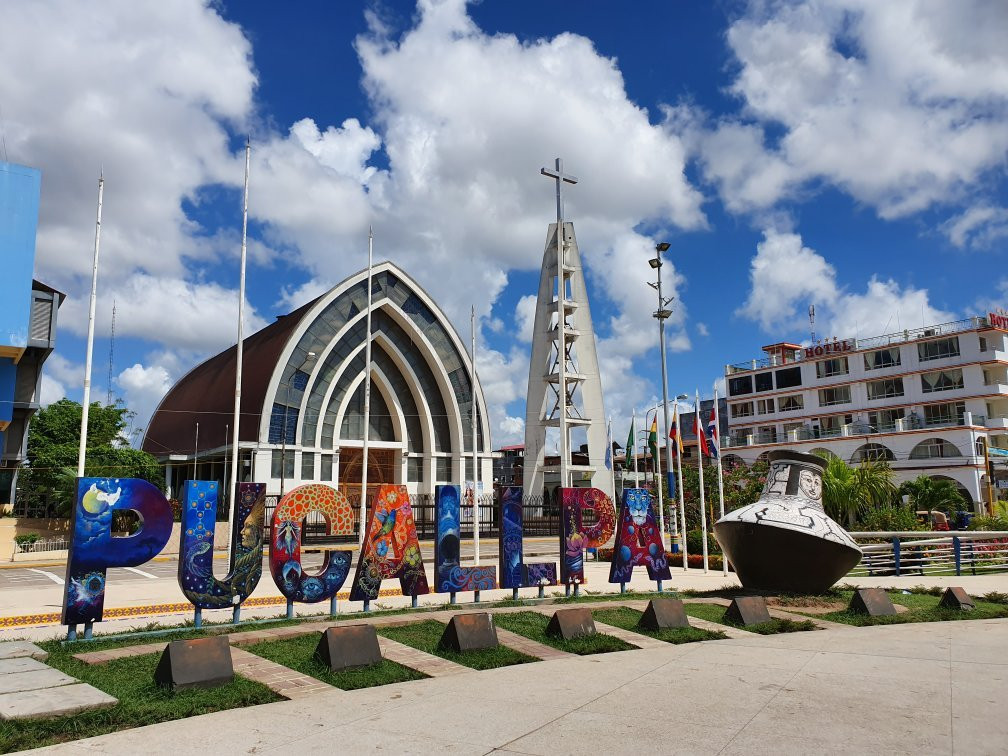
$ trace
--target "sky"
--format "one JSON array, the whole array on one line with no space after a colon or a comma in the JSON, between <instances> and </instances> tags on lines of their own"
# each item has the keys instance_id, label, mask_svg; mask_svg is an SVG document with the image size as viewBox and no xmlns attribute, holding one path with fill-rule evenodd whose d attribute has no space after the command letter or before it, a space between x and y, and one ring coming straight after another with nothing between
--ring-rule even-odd
<instances>
[{"instance_id":1,"label":"sky","mask_svg":"<svg viewBox=\"0 0 1008 756\"><path fill-rule=\"evenodd\" d=\"M666 325L670 392L710 396L728 364L759 357L764 343L809 340L808 306L815 305L818 337L870 336L965 317L1008 305L1008 7L1001 1L853 0L668 2L656 0L482 0L242 2L17 0L5 3L0 61L0 157L44 171L35 276L69 295L60 312L56 351L46 363L42 401L81 397L99 170L105 183L92 398L119 397L136 412L136 439L162 396L189 368L235 342L245 139L252 141L246 335L366 266L368 226L374 226L376 259L392 259L425 287L468 341L470 305L479 317L477 368L489 405L494 446L522 441L533 309L547 226L555 217L554 185L538 172L558 156L579 181L565 196L585 266L607 410L617 428L661 395L655 292L648 285L656 242L670 243L662 278L673 312ZM114 303L116 339L109 382L109 337Z\"/></svg>"}]
</instances>

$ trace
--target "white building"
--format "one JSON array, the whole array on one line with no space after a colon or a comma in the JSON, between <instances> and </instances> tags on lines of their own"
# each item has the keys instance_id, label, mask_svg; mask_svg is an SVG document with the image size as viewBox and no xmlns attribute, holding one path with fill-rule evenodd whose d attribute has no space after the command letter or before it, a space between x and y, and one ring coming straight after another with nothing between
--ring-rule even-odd
<instances>
[{"instance_id":1,"label":"white building","mask_svg":"<svg viewBox=\"0 0 1008 756\"><path fill-rule=\"evenodd\" d=\"M952 479L975 504L988 500L984 452L985 439L993 449L1008 449L1008 348L1005 343L1008 317L993 314L871 338L822 341L808 347L783 342L763 347L765 358L725 367L729 430L723 442L725 456L750 464L775 449L792 449L811 453L824 450L854 464L867 459L887 460L896 473L896 483L923 475ZM1008 472L997 471L995 484L1008 484Z\"/></svg>"}]
</instances>

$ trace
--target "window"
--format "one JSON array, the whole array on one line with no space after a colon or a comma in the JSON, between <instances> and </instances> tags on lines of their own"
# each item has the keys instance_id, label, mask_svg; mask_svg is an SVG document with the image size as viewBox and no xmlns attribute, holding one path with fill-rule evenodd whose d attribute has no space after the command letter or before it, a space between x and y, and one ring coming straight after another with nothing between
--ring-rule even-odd
<instances>
[{"instance_id":1,"label":"window","mask_svg":"<svg viewBox=\"0 0 1008 756\"><path fill-rule=\"evenodd\" d=\"M333 455L327 454L323 454L321 457L320 481L331 482L333 479Z\"/></svg>"},{"instance_id":2,"label":"window","mask_svg":"<svg viewBox=\"0 0 1008 756\"><path fill-rule=\"evenodd\" d=\"M294 476L294 454L293 450L284 451L279 449L274 449L271 455L271 477L278 479L282 477L286 479L292 479Z\"/></svg>"},{"instance_id":3,"label":"window","mask_svg":"<svg viewBox=\"0 0 1008 756\"><path fill-rule=\"evenodd\" d=\"M435 457L435 477L437 482L451 482L451 457Z\"/></svg>"},{"instance_id":4,"label":"window","mask_svg":"<svg viewBox=\"0 0 1008 756\"><path fill-rule=\"evenodd\" d=\"M899 347L895 347L864 353L864 360L865 370L879 369L897 366L901 365L901 359Z\"/></svg>"},{"instance_id":5,"label":"window","mask_svg":"<svg viewBox=\"0 0 1008 756\"><path fill-rule=\"evenodd\" d=\"M771 414L775 412L774 399L770 398L768 399L758 400L756 404L757 406L757 414L763 415L764 414Z\"/></svg>"},{"instance_id":6,"label":"window","mask_svg":"<svg viewBox=\"0 0 1008 756\"><path fill-rule=\"evenodd\" d=\"M808 434L804 432L805 428L805 424L802 422L783 423L783 431L786 437L790 440L789 435L792 431L797 432L796 438L799 439L807 438Z\"/></svg>"},{"instance_id":7,"label":"window","mask_svg":"<svg viewBox=\"0 0 1008 756\"><path fill-rule=\"evenodd\" d=\"M748 417L753 415L753 403L751 402L744 402L734 403L730 405L731 417L734 418Z\"/></svg>"},{"instance_id":8,"label":"window","mask_svg":"<svg viewBox=\"0 0 1008 756\"><path fill-rule=\"evenodd\" d=\"M822 436L833 436L840 435L842 428L846 420L851 416L829 416L820 418L820 431Z\"/></svg>"},{"instance_id":9,"label":"window","mask_svg":"<svg viewBox=\"0 0 1008 756\"><path fill-rule=\"evenodd\" d=\"M311 452L302 452L301 473L301 479L304 481L314 481L315 454Z\"/></svg>"},{"instance_id":10,"label":"window","mask_svg":"<svg viewBox=\"0 0 1008 756\"><path fill-rule=\"evenodd\" d=\"M845 385L836 387L819 389L818 391L819 405L824 407L851 402L850 385Z\"/></svg>"},{"instance_id":11,"label":"window","mask_svg":"<svg viewBox=\"0 0 1008 756\"><path fill-rule=\"evenodd\" d=\"M771 425L772 426L758 426L756 430L756 436L755 443L775 443L778 441L776 427Z\"/></svg>"},{"instance_id":12,"label":"window","mask_svg":"<svg viewBox=\"0 0 1008 756\"><path fill-rule=\"evenodd\" d=\"M960 356L960 351L958 337L954 336L948 338L925 342L918 343L918 354L920 362L956 356Z\"/></svg>"},{"instance_id":13,"label":"window","mask_svg":"<svg viewBox=\"0 0 1008 756\"><path fill-rule=\"evenodd\" d=\"M870 443L863 445L856 450L852 456L851 463L855 464L868 461L878 462L887 461L894 461L895 457L892 451L887 447L881 444Z\"/></svg>"},{"instance_id":14,"label":"window","mask_svg":"<svg viewBox=\"0 0 1008 756\"><path fill-rule=\"evenodd\" d=\"M822 360L816 363L817 377L824 378L839 375L845 375L849 373L848 357L839 357L830 359Z\"/></svg>"},{"instance_id":15,"label":"window","mask_svg":"<svg viewBox=\"0 0 1008 756\"><path fill-rule=\"evenodd\" d=\"M788 412L800 410L804 408L803 395L799 394L791 395L780 397L778 403L778 410L781 412Z\"/></svg>"},{"instance_id":16,"label":"window","mask_svg":"<svg viewBox=\"0 0 1008 756\"><path fill-rule=\"evenodd\" d=\"M747 375L741 377L729 378L728 385L728 392L730 396L749 394L753 392L752 376Z\"/></svg>"},{"instance_id":17,"label":"window","mask_svg":"<svg viewBox=\"0 0 1008 756\"><path fill-rule=\"evenodd\" d=\"M979 338L979 347L981 352L985 352L988 350L987 341L985 337L981 336Z\"/></svg>"},{"instance_id":18,"label":"window","mask_svg":"<svg viewBox=\"0 0 1008 756\"><path fill-rule=\"evenodd\" d=\"M763 373L759 373L755 375L755 388L756 392L769 391L773 391L773 374L770 372L765 372Z\"/></svg>"},{"instance_id":19,"label":"window","mask_svg":"<svg viewBox=\"0 0 1008 756\"><path fill-rule=\"evenodd\" d=\"M875 400L892 397L900 397L904 395L903 380L901 376L896 378L886 379L866 382L868 400Z\"/></svg>"},{"instance_id":20,"label":"window","mask_svg":"<svg viewBox=\"0 0 1008 756\"><path fill-rule=\"evenodd\" d=\"M964 386L962 368L929 372L921 375L922 389L923 393L930 393L949 390L962 389Z\"/></svg>"},{"instance_id":21,"label":"window","mask_svg":"<svg viewBox=\"0 0 1008 756\"><path fill-rule=\"evenodd\" d=\"M407 458L407 482L422 482L423 464L423 456L411 456Z\"/></svg>"},{"instance_id":22,"label":"window","mask_svg":"<svg viewBox=\"0 0 1008 756\"><path fill-rule=\"evenodd\" d=\"M918 444L910 453L910 459L925 459L955 457L961 457L962 455L959 449L953 444L941 438L930 438Z\"/></svg>"},{"instance_id":23,"label":"window","mask_svg":"<svg viewBox=\"0 0 1008 756\"><path fill-rule=\"evenodd\" d=\"M924 405L924 423L929 426L938 425L951 425L956 424L960 425L964 424L965 402L949 402L951 403Z\"/></svg>"},{"instance_id":24,"label":"window","mask_svg":"<svg viewBox=\"0 0 1008 756\"><path fill-rule=\"evenodd\" d=\"M868 413L868 423L878 431L883 432L894 430L896 426L896 421L905 417L905 409L901 409L881 410Z\"/></svg>"},{"instance_id":25,"label":"window","mask_svg":"<svg viewBox=\"0 0 1008 756\"><path fill-rule=\"evenodd\" d=\"M775 371L775 376L777 389L789 388L802 385L801 376L801 371L800 367L793 367Z\"/></svg>"}]
</instances>

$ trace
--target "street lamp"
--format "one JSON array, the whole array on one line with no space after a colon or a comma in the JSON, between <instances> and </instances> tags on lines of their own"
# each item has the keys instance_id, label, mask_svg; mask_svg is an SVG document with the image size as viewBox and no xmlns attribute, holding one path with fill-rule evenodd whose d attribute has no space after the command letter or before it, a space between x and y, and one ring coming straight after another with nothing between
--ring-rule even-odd
<instances>
[{"instance_id":1,"label":"street lamp","mask_svg":"<svg viewBox=\"0 0 1008 756\"><path fill-rule=\"evenodd\" d=\"M290 402L291 385L290 378L286 382L287 391L286 394L286 402L284 408L284 421L282 433L281 465L280 488L280 497L284 496L285 486L285 475L286 441L288 429L288 410ZM292 374L291 378L299 372L302 372L304 367L316 357L316 353L312 351L308 351L305 358Z\"/></svg>"},{"instance_id":2,"label":"street lamp","mask_svg":"<svg viewBox=\"0 0 1008 756\"><path fill-rule=\"evenodd\" d=\"M657 272L657 283L648 282L651 287L656 289L658 298L658 308L653 315L659 322L659 329L664 419L665 423L666 471L670 471L672 467L672 454L671 439L668 434L670 423L668 400L668 386L666 360L665 331L665 321L673 313L667 306L672 302L672 298L663 298L661 273L662 261L662 253L668 251L670 244L666 242L656 243L656 257L649 259L649 266ZM664 512L660 511L660 531L664 543L665 526L664 521Z\"/></svg>"}]
</instances>

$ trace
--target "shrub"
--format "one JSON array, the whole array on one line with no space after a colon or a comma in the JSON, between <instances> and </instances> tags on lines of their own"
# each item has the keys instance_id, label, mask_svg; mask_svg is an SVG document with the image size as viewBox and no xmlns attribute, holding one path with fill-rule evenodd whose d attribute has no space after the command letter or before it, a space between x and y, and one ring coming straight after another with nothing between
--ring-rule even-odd
<instances>
[{"instance_id":1,"label":"shrub","mask_svg":"<svg viewBox=\"0 0 1008 756\"><path fill-rule=\"evenodd\" d=\"M969 530L988 531L1004 531L1008 530L1008 517L978 515L973 517L968 527Z\"/></svg>"},{"instance_id":2,"label":"shrub","mask_svg":"<svg viewBox=\"0 0 1008 756\"><path fill-rule=\"evenodd\" d=\"M40 535L37 533L31 532L33 533L28 533L16 535L14 538L15 543L22 547L29 546L40 540Z\"/></svg>"},{"instance_id":3,"label":"shrub","mask_svg":"<svg viewBox=\"0 0 1008 756\"><path fill-rule=\"evenodd\" d=\"M862 527L867 531L907 531L920 530L923 528L918 521L915 512L906 507L900 506L883 506L867 510L861 517Z\"/></svg>"},{"instance_id":4,"label":"shrub","mask_svg":"<svg viewBox=\"0 0 1008 756\"><path fill-rule=\"evenodd\" d=\"M687 532L686 539L687 550L691 554L702 554L703 548L703 534L701 530L695 529ZM708 531L708 554L721 554L721 549L712 532Z\"/></svg>"}]
</instances>

